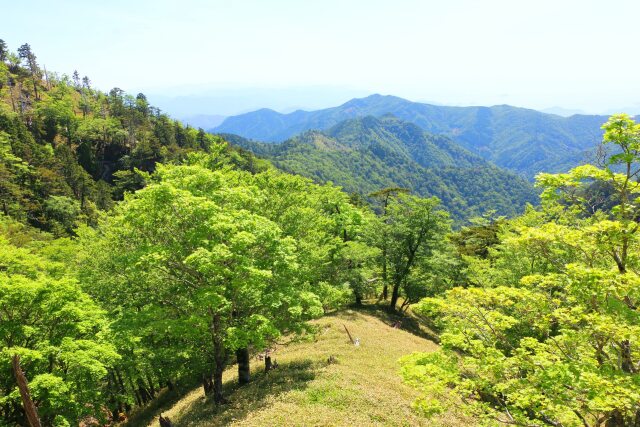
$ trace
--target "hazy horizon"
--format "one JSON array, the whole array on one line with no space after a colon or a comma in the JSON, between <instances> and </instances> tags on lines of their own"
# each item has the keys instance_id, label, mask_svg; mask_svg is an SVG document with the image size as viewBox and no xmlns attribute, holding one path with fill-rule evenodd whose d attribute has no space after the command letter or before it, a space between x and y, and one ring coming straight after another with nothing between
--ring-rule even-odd
<instances>
[{"instance_id":1,"label":"hazy horizon","mask_svg":"<svg viewBox=\"0 0 640 427\"><path fill-rule=\"evenodd\" d=\"M298 2L291 0L260 1L242 0L233 2L192 0L179 2L143 0L134 3L118 0L102 3L69 0L62 3L36 0L6 4L3 9L7 16L25 16L21 19L5 20L1 36L14 52L22 43L30 43L41 64L54 71L70 74L76 69L104 91L117 86L131 93L144 92L154 104L176 117L200 114L232 115L265 107L281 111L324 108L373 93L390 94L415 101L452 105L489 105L506 104L539 110L576 111L591 114L607 114L619 111L640 113L640 82L634 74L640 65L640 57L629 53L640 32L634 20L640 13L640 3L628 0L603 1L486 1L456 0L449 2L402 0L392 3L377 0L341 2L337 0Z\"/></svg>"}]
</instances>

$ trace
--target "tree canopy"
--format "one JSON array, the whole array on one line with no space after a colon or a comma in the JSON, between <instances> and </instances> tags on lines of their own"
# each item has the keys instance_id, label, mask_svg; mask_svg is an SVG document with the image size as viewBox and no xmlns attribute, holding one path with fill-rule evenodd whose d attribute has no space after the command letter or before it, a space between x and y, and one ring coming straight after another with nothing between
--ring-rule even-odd
<instances>
[{"instance_id":1,"label":"tree canopy","mask_svg":"<svg viewBox=\"0 0 640 427\"><path fill-rule=\"evenodd\" d=\"M403 359L403 374L406 380L425 391L425 397L415 405L426 413L438 412L448 405L463 404L491 425L497 423L527 425L538 423L559 426L630 426L640 421L640 324L638 314L640 299L640 281L637 255L639 248L637 195L640 191L637 177L640 145L640 126L626 115L615 115L604 126L604 144L615 144L616 150L602 169L591 165L578 167L565 174L540 174L537 181L543 190L542 211L532 211L500 227L499 242L488 250L488 259L477 259L470 275L477 286L457 287L446 292L444 296L424 299L415 309L423 315L435 317L442 330L441 337L445 350L434 354L416 354ZM610 207L593 211L589 189L596 183L606 184L610 191Z\"/></svg>"}]
</instances>

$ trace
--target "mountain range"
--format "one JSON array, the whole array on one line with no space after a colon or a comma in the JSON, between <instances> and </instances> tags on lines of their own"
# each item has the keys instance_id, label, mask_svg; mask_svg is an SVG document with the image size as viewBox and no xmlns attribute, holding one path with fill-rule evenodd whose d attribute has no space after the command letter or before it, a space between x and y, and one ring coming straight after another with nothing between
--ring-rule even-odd
<instances>
[{"instance_id":1,"label":"mountain range","mask_svg":"<svg viewBox=\"0 0 640 427\"><path fill-rule=\"evenodd\" d=\"M221 115L216 115L199 114L195 115L183 116L178 118L181 122L192 127L196 128L209 129L220 125L224 121L226 117Z\"/></svg>"},{"instance_id":2,"label":"mountain range","mask_svg":"<svg viewBox=\"0 0 640 427\"><path fill-rule=\"evenodd\" d=\"M499 168L445 136L431 134L414 124L388 114L381 117L368 116L343 121L323 131L314 130L306 131L281 143L268 143L253 141L233 134L221 134L225 139L236 145L269 159L280 169L309 177L319 182L333 182L343 187L346 191L365 195L387 187L403 187L423 196L438 196L455 219L459 220L494 210L498 214L511 216L523 211L525 203L537 203L537 193L531 183L512 172Z\"/></svg>"},{"instance_id":3,"label":"mountain range","mask_svg":"<svg viewBox=\"0 0 640 427\"><path fill-rule=\"evenodd\" d=\"M312 111L299 110L286 114L266 109L229 117L211 131L217 133L234 134L250 139L267 142L282 142L308 130L326 130L346 120L368 116L378 117L389 114L416 125L429 133L447 136L465 148L500 167L508 169L530 180L539 172L558 172L567 170L590 159L594 148L600 141L602 136L601 125L607 120L607 116L591 115L573 115L567 118L534 110L503 105L488 107L457 107L436 105L414 102L394 96L372 95L364 98L356 98L336 107Z\"/></svg>"}]
</instances>

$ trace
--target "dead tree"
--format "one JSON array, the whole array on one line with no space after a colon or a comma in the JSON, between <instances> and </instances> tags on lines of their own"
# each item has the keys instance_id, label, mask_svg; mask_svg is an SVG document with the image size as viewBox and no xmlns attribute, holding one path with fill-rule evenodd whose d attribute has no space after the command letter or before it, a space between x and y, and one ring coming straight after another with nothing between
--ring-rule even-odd
<instances>
[{"instance_id":1,"label":"dead tree","mask_svg":"<svg viewBox=\"0 0 640 427\"><path fill-rule=\"evenodd\" d=\"M42 427L38 416L37 409L31 398L27 380L20 366L20 359L18 355L14 355L12 361L12 365L17 384L20 392L23 403L25 413L30 427Z\"/></svg>"}]
</instances>

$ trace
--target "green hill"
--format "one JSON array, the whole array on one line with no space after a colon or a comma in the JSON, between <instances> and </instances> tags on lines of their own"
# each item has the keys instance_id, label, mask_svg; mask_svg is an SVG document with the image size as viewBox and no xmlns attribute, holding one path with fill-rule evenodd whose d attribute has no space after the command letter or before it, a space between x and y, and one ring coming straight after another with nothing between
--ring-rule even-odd
<instances>
[{"instance_id":1,"label":"green hill","mask_svg":"<svg viewBox=\"0 0 640 427\"><path fill-rule=\"evenodd\" d=\"M222 135L229 141L268 159L283 170L312 178L320 182L333 182L341 186L348 192L366 195L382 188L397 186L407 188L420 195L436 195L457 220L493 210L502 215L514 215L522 211L526 203L537 203L537 195L531 184L512 173L496 167L460 146L448 138L427 133L413 124L388 115L381 118L368 117L344 121L325 131L308 131L281 144L258 143L230 135Z\"/></svg>"},{"instance_id":2,"label":"green hill","mask_svg":"<svg viewBox=\"0 0 640 427\"><path fill-rule=\"evenodd\" d=\"M352 100L340 106L316 111L297 111L286 115L266 109L227 118L222 124L213 130L219 133L230 133L261 141L281 142L309 129L327 129L345 120L372 115L377 117L390 113L401 119L415 124L428 132L448 136L469 150L498 165L516 172L530 179L540 172L556 172L566 170L585 161L602 137L601 125L606 121L606 116L584 115L565 117L504 105L489 107L459 107L439 106L413 102L393 96L372 95L365 98Z\"/></svg>"},{"instance_id":3,"label":"green hill","mask_svg":"<svg viewBox=\"0 0 640 427\"><path fill-rule=\"evenodd\" d=\"M50 72L46 76L37 66L21 65L18 57L11 61L0 61L0 212L43 230L59 235L69 234L73 228L82 223L94 225L101 211L108 211L124 194L141 188L144 184L144 173L153 172L157 163L180 162L192 153L220 150L220 138L176 121L149 104L145 95L139 92L135 97L117 88L104 92L93 87L88 77L81 78L77 73L71 77ZM256 170L268 166L257 164L249 154L226 147L227 161L246 169Z\"/></svg>"}]
</instances>

